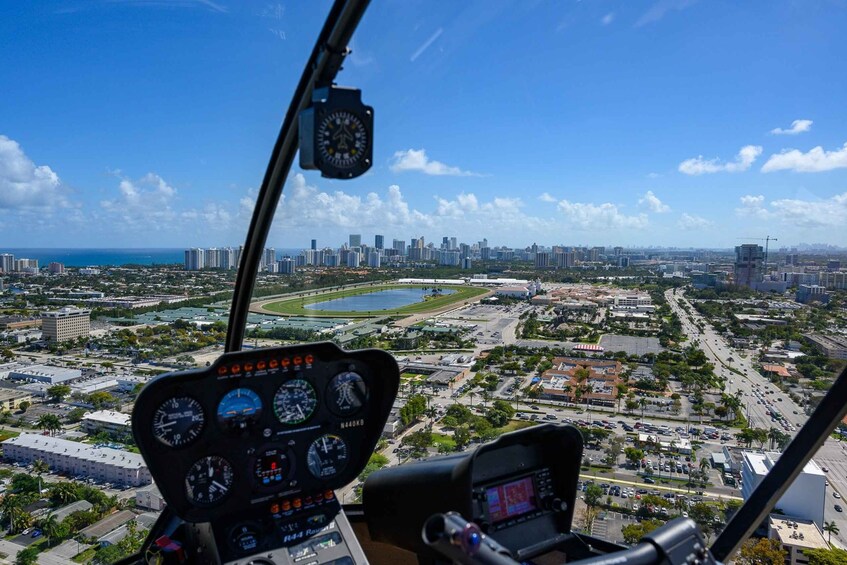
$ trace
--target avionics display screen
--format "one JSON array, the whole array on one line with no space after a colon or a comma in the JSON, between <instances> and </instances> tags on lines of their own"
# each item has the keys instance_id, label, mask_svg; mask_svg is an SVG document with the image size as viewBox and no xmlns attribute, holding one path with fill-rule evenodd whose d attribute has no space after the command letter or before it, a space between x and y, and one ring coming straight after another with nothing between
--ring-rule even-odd
<instances>
[{"instance_id":1,"label":"avionics display screen","mask_svg":"<svg viewBox=\"0 0 847 565\"><path fill-rule=\"evenodd\" d=\"M486 495L489 513L491 521L496 523L537 509L536 500L532 478L532 476L486 489Z\"/></svg>"}]
</instances>

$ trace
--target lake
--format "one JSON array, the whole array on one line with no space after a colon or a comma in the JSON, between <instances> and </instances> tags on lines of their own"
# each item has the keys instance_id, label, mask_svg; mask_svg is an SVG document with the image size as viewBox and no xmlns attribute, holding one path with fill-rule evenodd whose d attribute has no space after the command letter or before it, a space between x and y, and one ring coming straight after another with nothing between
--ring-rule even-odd
<instances>
[{"instance_id":1,"label":"lake","mask_svg":"<svg viewBox=\"0 0 847 565\"><path fill-rule=\"evenodd\" d=\"M360 312L396 309L423 301L425 296L429 294L429 290L425 291L420 288L405 288L378 291L304 305L304 308L310 310ZM455 293L455 290L443 289L440 294L446 295Z\"/></svg>"}]
</instances>

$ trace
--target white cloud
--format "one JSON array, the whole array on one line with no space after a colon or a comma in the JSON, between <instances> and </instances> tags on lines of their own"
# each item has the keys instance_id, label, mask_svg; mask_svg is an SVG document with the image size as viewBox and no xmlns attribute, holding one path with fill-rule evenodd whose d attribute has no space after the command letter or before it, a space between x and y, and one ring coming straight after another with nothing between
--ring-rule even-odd
<instances>
[{"instance_id":1,"label":"white cloud","mask_svg":"<svg viewBox=\"0 0 847 565\"><path fill-rule=\"evenodd\" d=\"M661 177L662 175L658 173L654 172L651 172L647 174L647 178L653 179Z\"/></svg>"},{"instance_id":2,"label":"white cloud","mask_svg":"<svg viewBox=\"0 0 847 565\"><path fill-rule=\"evenodd\" d=\"M648 191L638 202L639 205L647 207L651 211L657 213L665 213L670 211L670 207L662 202L652 191Z\"/></svg>"},{"instance_id":3,"label":"white cloud","mask_svg":"<svg viewBox=\"0 0 847 565\"><path fill-rule=\"evenodd\" d=\"M712 226L713 222L701 217L695 215L691 215L687 213L683 213L677 223L679 229L690 231L695 231L707 228Z\"/></svg>"},{"instance_id":4,"label":"white cloud","mask_svg":"<svg viewBox=\"0 0 847 565\"><path fill-rule=\"evenodd\" d=\"M481 176L468 171L464 171L457 167L447 165L441 162L429 159L424 149L410 149L405 151L399 151L395 152L390 168L394 172L417 171L427 174L439 176L443 175L456 176Z\"/></svg>"},{"instance_id":5,"label":"white cloud","mask_svg":"<svg viewBox=\"0 0 847 565\"><path fill-rule=\"evenodd\" d=\"M761 146L748 145L741 148L733 162L720 163L719 159L704 159L702 155L695 158L688 159L679 164L678 170L684 174L693 175L722 172L741 172L747 170L763 151Z\"/></svg>"},{"instance_id":6,"label":"white cloud","mask_svg":"<svg viewBox=\"0 0 847 565\"><path fill-rule=\"evenodd\" d=\"M23 151L17 142L0 134L0 209L12 209L66 207L69 205L62 189L61 182L58 176L50 167L45 165L37 166Z\"/></svg>"},{"instance_id":7,"label":"white cloud","mask_svg":"<svg viewBox=\"0 0 847 565\"><path fill-rule=\"evenodd\" d=\"M806 119L799 119L793 121L790 129L776 128L770 131L771 134L778 135L794 135L805 132L810 131L813 121Z\"/></svg>"},{"instance_id":8,"label":"white cloud","mask_svg":"<svg viewBox=\"0 0 847 565\"><path fill-rule=\"evenodd\" d=\"M557 202L557 199L548 193L544 192L537 198L540 200L544 202L550 203L554 203Z\"/></svg>"},{"instance_id":9,"label":"white cloud","mask_svg":"<svg viewBox=\"0 0 847 565\"><path fill-rule=\"evenodd\" d=\"M796 149L784 150L780 153L772 155L762 167L762 172L771 172L783 170L790 170L796 172L820 172L843 168L847 168L847 142L842 148L831 151L826 151L820 146L814 147L805 154Z\"/></svg>"},{"instance_id":10,"label":"white cloud","mask_svg":"<svg viewBox=\"0 0 847 565\"><path fill-rule=\"evenodd\" d=\"M602 231L611 228L626 228L643 229L649 224L646 214L639 214L635 216L628 216L620 212L617 205L610 203L605 203L597 205L592 203L577 203L563 200L558 203L558 208L568 222L562 227Z\"/></svg>"},{"instance_id":11,"label":"white cloud","mask_svg":"<svg viewBox=\"0 0 847 565\"><path fill-rule=\"evenodd\" d=\"M778 220L785 224L807 229L824 228L842 230L847 223L847 191L827 198L812 200L806 200L797 198L789 199L778 199L767 203L763 195L754 196L750 195L741 197L742 207L735 210L738 215L744 217L751 217L771 221Z\"/></svg>"},{"instance_id":12,"label":"white cloud","mask_svg":"<svg viewBox=\"0 0 847 565\"><path fill-rule=\"evenodd\" d=\"M694 4L696 0L657 0L636 22L634 27L640 27L647 24L661 20L667 13L673 10L680 11Z\"/></svg>"},{"instance_id":13,"label":"white cloud","mask_svg":"<svg viewBox=\"0 0 847 565\"><path fill-rule=\"evenodd\" d=\"M609 25L614 20L615 14L614 12L611 12L602 17L601 21L602 25Z\"/></svg>"},{"instance_id":14,"label":"white cloud","mask_svg":"<svg viewBox=\"0 0 847 565\"><path fill-rule=\"evenodd\" d=\"M170 224L177 218L177 214L171 206L176 195L176 190L157 174L150 172L136 182L124 177L120 182L118 188L119 195L113 199L102 200L99 206L107 213L120 220L114 224L122 229L143 227L145 230L166 231L174 228Z\"/></svg>"}]
</instances>

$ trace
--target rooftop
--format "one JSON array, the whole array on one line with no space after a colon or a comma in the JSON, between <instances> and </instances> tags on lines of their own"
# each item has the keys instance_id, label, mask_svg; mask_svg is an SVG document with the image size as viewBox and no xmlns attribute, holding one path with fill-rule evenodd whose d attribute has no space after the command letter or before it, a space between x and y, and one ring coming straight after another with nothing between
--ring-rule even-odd
<instances>
[{"instance_id":1,"label":"rooftop","mask_svg":"<svg viewBox=\"0 0 847 565\"><path fill-rule=\"evenodd\" d=\"M102 410L86 414L82 419L97 422L115 424L129 426L131 419L130 415L119 412L107 410Z\"/></svg>"},{"instance_id":2,"label":"rooftop","mask_svg":"<svg viewBox=\"0 0 847 565\"><path fill-rule=\"evenodd\" d=\"M829 547L822 535L813 521L785 516L771 515L769 518L769 536L773 539L778 539L783 545L790 546L795 546L803 548L826 549Z\"/></svg>"},{"instance_id":3,"label":"rooftop","mask_svg":"<svg viewBox=\"0 0 847 565\"><path fill-rule=\"evenodd\" d=\"M104 447L97 447L87 444L52 437L33 434L22 434L16 437L8 439L2 442L2 446L18 445L47 452L60 454L67 453L69 456L94 462L100 462L131 469L146 467L142 455Z\"/></svg>"}]
</instances>

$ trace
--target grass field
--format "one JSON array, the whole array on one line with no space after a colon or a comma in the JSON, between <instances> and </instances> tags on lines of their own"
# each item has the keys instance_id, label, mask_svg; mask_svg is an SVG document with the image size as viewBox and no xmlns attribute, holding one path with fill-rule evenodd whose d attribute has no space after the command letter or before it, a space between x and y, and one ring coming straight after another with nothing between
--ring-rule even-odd
<instances>
[{"instance_id":1,"label":"grass field","mask_svg":"<svg viewBox=\"0 0 847 565\"><path fill-rule=\"evenodd\" d=\"M374 287L358 288L333 291L311 296L286 299L265 304L264 309L270 312L294 316L325 317L368 317L376 315L407 315L428 312L485 294L488 290L476 287L454 286L443 286L439 288L455 290L453 294L437 296L424 301L415 303L395 309L364 311L341 311L311 310L304 308L305 305L385 290L415 288L424 288L423 285L388 285Z\"/></svg>"}]
</instances>

